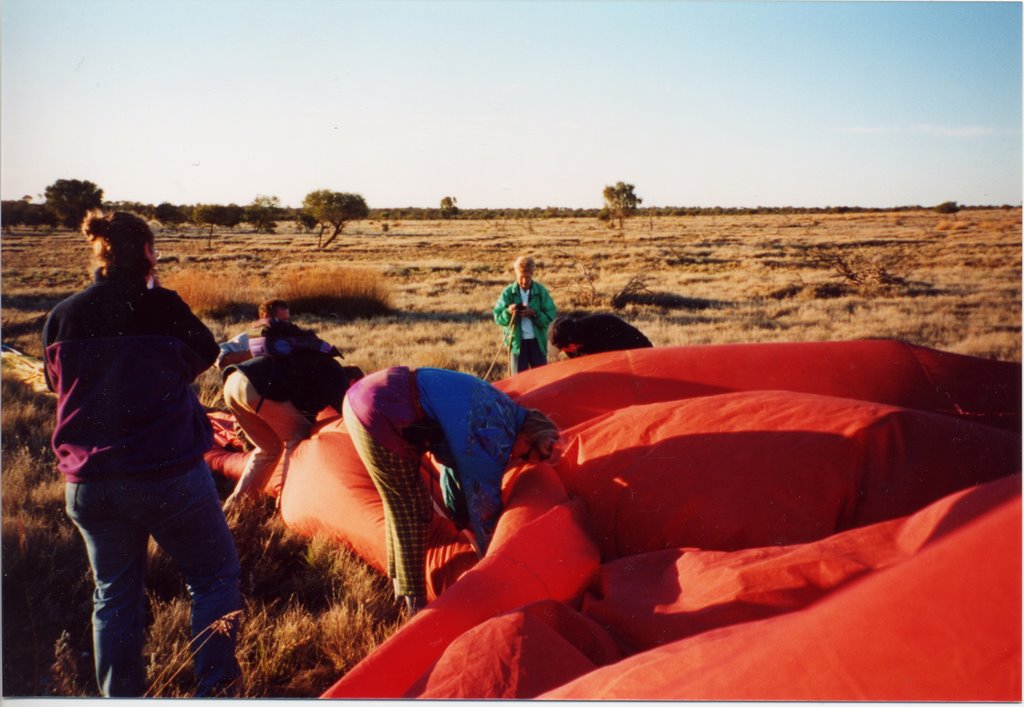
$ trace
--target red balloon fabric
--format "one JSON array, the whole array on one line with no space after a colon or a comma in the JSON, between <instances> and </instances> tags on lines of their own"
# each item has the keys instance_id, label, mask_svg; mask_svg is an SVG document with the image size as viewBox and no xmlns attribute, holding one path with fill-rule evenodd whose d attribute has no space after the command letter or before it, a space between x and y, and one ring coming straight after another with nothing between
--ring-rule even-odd
<instances>
[{"instance_id":1,"label":"red balloon fabric","mask_svg":"<svg viewBox=\"0 0 1024 707\"><path fill-rule=\"evenodd\" d=\"M503 483L504 510L488 555L478 561L465 535L438 513L431 527L427 563L430 604L328 690L326 697L366 698L747 699L818 700L1020 700L1020 567L1021 367L881 340L846 342L685 347L610 352L535 368L496 384L523 405L540 408L563 427L566 449L559 463L510 468ZM385 558L382 505L340 421L334 419L298 445L282 480L281 516L297 532L328 533L380 568ZM245 456L220 450L209 456L229 473ZM436 464L423 463L423 476L438 499Z\"/></svg>"},{"instance_id":2,"label":"red balloon fabric","mask_svg":"<svg viewBox=\"0 0 1024 707\"><path fill-rule=\"evenodd\" d=\"M917 553L892 567L866 572L862 578L830 593L807 608L763 620L732 624L639 653L609 667L601 668L541 696L550 700L611 699L878 701L1021 701L1021 520L1020 477L1000 489L1007 497L1003 503L956 529L941 533Z\"/></svg>"},{"instance_id":3,"label":"red balloon fabric","mask_svg":"<svg viewBox=\"0 0 1024 707\"><path fill-rule=\"evenodd\" d=\"M542 696L557 699L776 699L795 700L1012 699L1019 686L1020 616L1020 476L1015 476L948 497L911 516L846 532L815 543L732 552L666 551L617 561L587 593L582 613L563 605L553 619L538 620L536 610L551 614L551 601L510 611L461 634L404 696L427 698L533 698L542 684L566 683ZM962 582L964 556L945 547L946 538L965 538L975 533L997 535L1007 542L997 545L988 561L1003 568ZM865 593L855 615L829 606L876 578L885 589ZM791 637L788 625L766 640L760 635L774 624L766 616L805 616L792 622L802 629ZM929 584L945 573L952 575L937 603L923 600L935 593ZM630 642L636 658L619 662L613 638ZM720 651L718 642L729 642L726 658L710 667L702 652ZM752 672L733 678L727 666L741 657L740 668ZM919 563L916 558L934 547L947 548ZM954 609L957 615L944 626L943 610ZM944 605L953 599L972 601L968 607ZM951 666L946 675L936 675L936 665ZM965 660L958 659L960 650L972 651ZM809 672L818 676L807 689ZM850 632L849 625L872 629ZM676 660L686 645L686 659ZM899 594L885 593L899 585ZM818 650L827 655L819 664Z\"/></svg>"},{"instance_id":4,"label":"red balloon fabric","mask_svg":"<svg viewBox=\"0 0 1024 707\"><path fill-rule=\"evenodd\" d=\"M241 439L235 430L234 417L229 413L211 410L208 414L214 434L214 445L204 455L206 462L212 470L220 473L230 479L236 480L241 476L249 454L243 451L244 447ZM274 494L280 485L279 479L272 483L268 483L267 494Z\"/></svg>"},{"instance_id":5,"label":"red balloon fabric","mask_svg":"<svg viewBox=\"0 0 1024 707\"><path fill-rule=\"evenodd\" d=\"M832 342L741 344L657 348L610 352L559 362L527 371L495 384L523 405L551 411L562 428L567 428L610 411L634 405L751 390L782 390L857 399L945 414L962 419L989 424L1019 433L1021 425L1021 364L980 359L881 339Z\"/></svg>"},{"instance_id":6,"label":"red balloon fabric","mask_svg":"<svg viewBox=\"0 0 1024 707\"><path fill-rule=\"evenodd\" d=\"M323 697L342 698L376 698L399 697L412 690L453 641L466 632L487 620L528 604L549 599L566 603L578 596L599 565L597 550L582 528L581 518L575 505L566 501L556 477L545 465L531 466L514 476L507 486L506 510L501 516L487 556L328 690Z\"/></svg>"},{"instance_id":7,"label":"red balloon fabric","mask_svg":"<svg viewBox=\"0 0 1024 707\"><path fill-rule=\"evenodd\" d=\"M842 530L904 515L950 492L1020 471L1020 438L1005 431L944 416L856 400L778 391L751 391L629 407L569 430L570 444L558 469L570 494L585 500L604 560L665 548L688 546L712 551L812 541Z\"/></svg>"},{"instance_id":8,"label":"red balloon fabric","mask_svg":"<svg viewBox=\"0 0 1024 707\"><path fill-rule=\"evenodd\" d=\"M598 624L563 603L548 600L524 606L487 621L466 632L450 645L441 657L404 696L408 698L472 699L484 694L493 699L530 699L597 668L620 660L622 656L611 636Z\"/></svg>"},{"instance_id":9,"label":"red balloon fabric","mask_svg":"<svg viewBox=\"0 0 1024 707\"><path fill-rule=\"evenodd\" d=\"M808 607L818 600L875 572L899 565L946 536L959 531L1019 495L1021 476L1014 475L977 487L951 494L912 515L840 533L806 544L750 548L729 552L676 548L632 556L604 564L597 579L585 593L582 611L614 634L625 652L632 654L723 627L754 621ZM1013 557L995 557L995 561L1011 561ZM1003 601L1014 598L1007 591Z\"/></svg>"}]
</instances>

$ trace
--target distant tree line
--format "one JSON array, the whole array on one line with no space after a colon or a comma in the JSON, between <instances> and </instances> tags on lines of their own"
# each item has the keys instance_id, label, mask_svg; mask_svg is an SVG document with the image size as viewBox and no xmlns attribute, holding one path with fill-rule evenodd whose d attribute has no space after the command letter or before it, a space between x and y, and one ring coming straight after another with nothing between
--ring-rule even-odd
<instances>
[{"instance_id":1,"label":"distant tree line","mask_svg":"<svg viewBox=\"0 0 1024 707\"><path fill-rule=\"evenodd\" d=\"M180 205L164 202L157 205L126 201L103 201L103 189L86 180L60 179L45 189L45 201L41 204L33 203L31 195L18 200L4 200L0 206L0 220L5 230L20 226L51 229L61 226L76 229L88 211L99 208L128 211L171 228L189 223L207 230L210 248L215 227L232 229L246 222L254 232L274 233L280 220L295 221L301 228L311 231L319 225L318 247L326 247L337 237L348 222L368 217L369 208L361 195L321 189L306 195L302 207L297 209L282 207L278 196L258 195L247 206L202 203L193 205ZM323 232L329 226L333 229L327 241L323 242Z\"/></svg>"},{"instance_id":2,"label":"distant tree line","mask_svg":"<svg viewBox=\"0 0 1024 707\"><path fill-rule=\"evenodd\" d=\"M6 231L15 226L26 226L34 228L43 228L51 230L58 225L58 219L55 213L48 209L42 204L31 203L31 197L26 197L21 200L5 200L0 203L0 221Z\"/></svg>"},{"instance_id":3,"label":"distant tree line","mask_svg":"<svg viewBox=\"0 0 1024 707\"><path fill-rule=\"evenodd\" d=\"M169 227L191 224L206 230L211 244L215 228L233 229L246 222L254 233L274 233L280 221L292 221L301 230L312 232L318 228L318 248L324 248L331 244L351 221L365 219L383 221L456 219L466 220L546 219L553 218L597 219L621 225L629 217L749 215L831 214L907 211L931 208L942 214L954 214L960 210L993 208L989 206L966 206L950 200L929 208L918 205L883 208L848 206L802 207L730 207L642 206L633 185L620 182L603 190L604 204L601 208L534 207L530 208L460 208L454 196L444 196L436 208L411 207L370 209L362 195L321 189L307 194L301 207L282 207L277 196L257 195L249 205L147 203L103 200L103 190L88 180L60 179L45 189L45 203L34 203L30 195L18 200L4 200L0 206L0 220L5 230L20 226L47 229L59 227L77 228L88 210L98 208L129 211Z\"/></svg>"},{"instance_id":4,"label":"distant tree line","mask_svg":"<svg viewBox=\"0 0 1024 707\"><path fill-rule=\"evenodd\" d=\"M446 218L458 220L542 219L551 218L590 218L602 220L618 220L618 215L612 216L603 208L538 207L528 208L481 208L477 209L459 208L457 214L445 216L439 208L403 207L398 208L370 208L368 218L374 220L438 220ZM637 207L629 214L638 217L744 215L772 215L870 213L935 210L941 213L955 213L947 207L940 209L935 206L908 205L895 207L867 207L845 206L807 207L703 207L665 206ZM956 210L976 210L996 208L1020 208L1007 204L998 206L972 206L958 205Z\"/></svg>"}]
</instances>

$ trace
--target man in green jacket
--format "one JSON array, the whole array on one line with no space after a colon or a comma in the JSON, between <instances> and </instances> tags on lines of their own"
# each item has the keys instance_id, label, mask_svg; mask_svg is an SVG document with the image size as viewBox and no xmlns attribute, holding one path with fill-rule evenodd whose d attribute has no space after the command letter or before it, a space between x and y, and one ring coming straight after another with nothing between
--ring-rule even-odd
<instances>
[{"instance_id":1,"label":"man in green jacket","mask_svg":"<svg viewBox=\"0 0 1024 707\"><path fill-rule=\"evenodd\" d=\"M509 352L509 375L547 364L547 329L557 314L556 307L547 289L533 279L536 264L531 256L520 256L514 263L516 280L502 291L493 310L495 322L504 329L504 343Z\"/></svg>"}]
</instances>

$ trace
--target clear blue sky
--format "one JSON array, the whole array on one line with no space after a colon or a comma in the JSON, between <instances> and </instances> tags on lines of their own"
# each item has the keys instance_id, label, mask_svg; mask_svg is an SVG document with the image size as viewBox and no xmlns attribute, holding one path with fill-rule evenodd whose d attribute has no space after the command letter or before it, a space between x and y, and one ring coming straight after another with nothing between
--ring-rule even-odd
<instances>
[{"instance_id":1,"label":"clear blue sky","mask_svg":"<svg viewBox=\"0 0 1024 707\"><path fill-rule=\"evenodd\" d=\"M743 206L873 206L1022 203L1022 15L1020 3L905 3L609 1L539 2L364 2L335 0L4 0L2 7L2 195L5 200L38 194L59 177L97 182L111 201L249 203L258 194L277 195L285 205L298 206L307 192L321 188L362 193L371 207L433 206L450 194L464 207L599 207L604 184L632 182L646 205Z\"/></svg>"}]
</instances>

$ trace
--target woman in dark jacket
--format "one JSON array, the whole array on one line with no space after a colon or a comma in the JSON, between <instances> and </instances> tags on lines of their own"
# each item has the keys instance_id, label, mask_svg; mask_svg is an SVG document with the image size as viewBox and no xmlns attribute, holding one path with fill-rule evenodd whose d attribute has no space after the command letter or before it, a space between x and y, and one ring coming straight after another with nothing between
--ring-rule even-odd
<instances>
[{"instance_id":1,"label":"woman in dark jacket","mask_svg":"<svg viewBox=\"0 0 1024 707\"><path fill-rule=\"evenodd\" d=\"M58 396L57 418L52 440L60 471L66 476L66 511L83 536L94 578L93 633L97 680L103 696L139 697L146 692L142 651L144 636L144 580L148 541L151 535L183 573L192 599L192 628L196 649L197 696L235 694L241 674L234 653L240 605L238 558L204 454L212 442L210 423L190 384L213 363L220 351L211 333L175 292L160 287L155 276L154 235L142 218L123 212L87 214L81 226L99 265L93 285L59 303L48 316L43 332L46 382Z\"/></svg>"}]
</instances>

